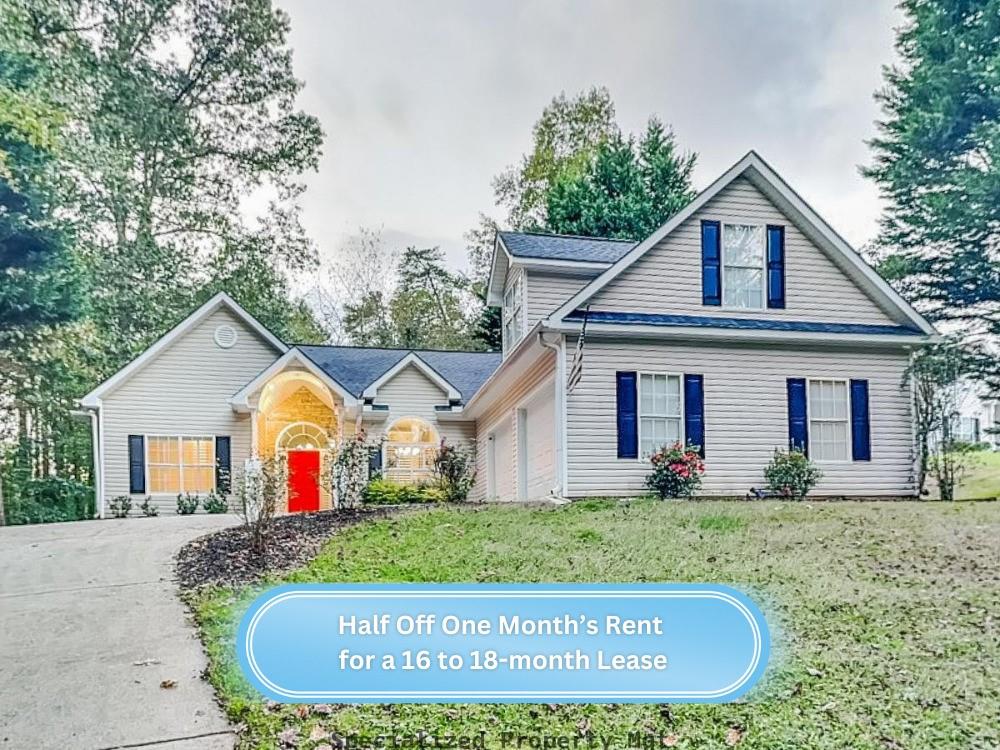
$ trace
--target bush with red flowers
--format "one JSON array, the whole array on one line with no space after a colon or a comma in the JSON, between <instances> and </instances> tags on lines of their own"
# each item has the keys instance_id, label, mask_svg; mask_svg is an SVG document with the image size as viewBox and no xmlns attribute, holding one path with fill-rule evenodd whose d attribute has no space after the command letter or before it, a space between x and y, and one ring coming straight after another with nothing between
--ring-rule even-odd
<instances>
[{"instance_id":1,"label":"bush with red flowers","mask_svg":"<svg viewBox=\"0 0 1000 750\"><path fill-rule=\"evenodd\" d=\"M705 469L703 460L699 454L699 447L689 444L685 447L682 443L677 442L672 445L663 447L651 455L652 472L646 477L646 485L661 498L689 498L701 487L701 479Z\"/></svg>"}]
</instances>

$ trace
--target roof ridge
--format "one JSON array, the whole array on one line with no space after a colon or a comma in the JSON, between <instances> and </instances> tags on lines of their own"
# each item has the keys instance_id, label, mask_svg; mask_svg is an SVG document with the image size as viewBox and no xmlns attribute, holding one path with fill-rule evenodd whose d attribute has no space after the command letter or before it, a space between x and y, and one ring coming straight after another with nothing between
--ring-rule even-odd
<instances>
[{"instance_id":1,"label":"roof ridge","mask_svg":"<svg viewBox=\"0 0 1000 750\"><path fill-rule=\"evenodd\" d=\"M603 242L627 243L636 244L640 241L632 239L611 238L583 235L579 235L538 231L516 230L500 230L499 234L517 234L533 236L597 241Z\"/></svg>"},{"instance_id":2,"label":"roof ridge","mask_svg":"<svg viewBox=\"0 0 1000 750\"><path fill-rule=\"evenodd\" d=\"M502 354L498 351L467 350L455 349L420 349L409 347L382 347L346 344L320 344L290 343L289 346L299 348L304 347L308 347L328 349L351 349L373 351L395 352L434 353L479 354Z\"/></svg>"}]
</instances>

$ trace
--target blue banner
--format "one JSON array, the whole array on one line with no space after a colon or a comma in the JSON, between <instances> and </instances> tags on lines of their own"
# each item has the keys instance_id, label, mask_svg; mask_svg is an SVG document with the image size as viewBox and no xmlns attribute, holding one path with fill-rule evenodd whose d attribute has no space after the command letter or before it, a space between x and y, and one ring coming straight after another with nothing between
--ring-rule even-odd
<instances>
[{"instance_id":1,"label":"blue banner","mask_svg":"<svg viewBox=\"0 0 1000 750\"><path fill-rule=\"evenodd\" d=\"M761 612L749 598L731 587L709 584L366 584L360 585L318 584L279 586L256 598L240 622L236 646L240 663L250 682L267 697L282 702L418 703L463 702L471 703L726 702L742 697L764 673L769 653L769 632Z\"/></svg>"}]
</instances>

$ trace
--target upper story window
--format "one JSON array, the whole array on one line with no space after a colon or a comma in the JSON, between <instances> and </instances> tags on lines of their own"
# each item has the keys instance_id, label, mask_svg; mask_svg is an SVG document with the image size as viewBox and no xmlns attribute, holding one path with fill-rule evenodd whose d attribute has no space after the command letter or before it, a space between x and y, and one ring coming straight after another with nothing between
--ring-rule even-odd
<instances>
[{"instance_id":1,"label":"upper story window","mask_svg":"<svg viewBox=\"0 0 1000 750\"><path fill-rule=\"evenodd\" d=\"M751 309L763 309L764 302L765 227L761 225L726 223L723 227L722 237L723 305L727 307Z\"/></svg>"},{"instance_id":2,"label":"upper story window","mask_svg":"<svg viewBox=\"0 0 1000 750\"><path fill-rule=\"evenodd\" d=\"M524 334L524 273L518 273L505 291L502 311L503 319L503 336L506 349L510 349L517 344Z\"/></svg>"}]
</instances>

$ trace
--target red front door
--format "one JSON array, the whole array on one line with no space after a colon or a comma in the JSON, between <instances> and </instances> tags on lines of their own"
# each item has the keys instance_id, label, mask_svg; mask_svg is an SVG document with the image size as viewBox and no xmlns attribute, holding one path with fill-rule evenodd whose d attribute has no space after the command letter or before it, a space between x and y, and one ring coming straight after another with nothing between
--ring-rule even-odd
<instances>
[{"instance_id":1,"label":"red front door","mask_svg":"<svg viewBox=\"0 0 1000 750\"><path fill-rule=\"evenodd\" d=\"M287 452L288 460L288 488L289 492L288 505L288 512L315 511L319 509L320 498L319 485L320 463L320 455L319 451L299 450L291 450Z\"/></svg>"}]
</instances>

